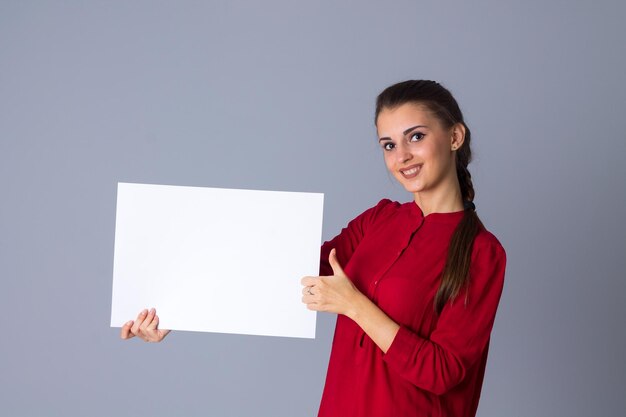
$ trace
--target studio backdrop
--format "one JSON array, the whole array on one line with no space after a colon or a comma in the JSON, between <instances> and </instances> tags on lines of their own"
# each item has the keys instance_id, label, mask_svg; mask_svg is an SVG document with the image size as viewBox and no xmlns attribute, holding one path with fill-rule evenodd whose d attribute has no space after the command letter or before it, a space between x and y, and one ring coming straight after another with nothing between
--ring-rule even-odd
<instances>
[{"instance_id":1,"label":"studio backdrop","mask_svg":"<svg viewBox=\"0 0 626 417\"><path fill-rule=\"evenodd\" d=\"M626 338L624 332L626 281L625 111L626 107L625 3L616 1L490 1L468 2L404 1L22 1L0 0L0 416L314 416L318 410L336 316L319 313L315 340L175 331L161 344L119 340L119 329L110 328L116 188L119 182L325 193L323 239L331 239L348 221L383 198L406 202L412 198L386 172L373 121L375 96L386 86L407 79L435 79L451 90L459 102L472 133L475 158L471 164L478 214L507 250L508 260L504 291L492 335L489 358L478 415L482 417L564 417L623 416L626 409Z\"/></svg>"}]
</instances>

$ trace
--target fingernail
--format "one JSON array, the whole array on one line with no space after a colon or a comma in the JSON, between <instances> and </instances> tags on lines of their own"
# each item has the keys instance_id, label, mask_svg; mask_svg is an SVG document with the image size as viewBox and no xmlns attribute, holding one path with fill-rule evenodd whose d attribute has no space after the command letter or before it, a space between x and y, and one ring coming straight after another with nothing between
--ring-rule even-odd
<instances>
[{"instance_id":1,"label":"fingernail","mask_svg":"<svg viewBox=\"0 0 626 417\"><path fill-rule=\"evenodd\" d=\"M143 309L145 310L142 310L141 314L143 315L147 314L148 310L147 309Z\"/></svg>"},{"instance_id":2,"label":"fingernail","mask_svg":"<svg viewBox=\"0 0 626 417\"><path fill-rule=\"evenodd\" d=\"M150 310L150 313L154 313L155 311L154 307L153 309L152 307Z\"/></svg>"},{"instance_id":3,"label":"fingernail","mask_svg":"<svg viewBox=\"0 0 626 417\"><path fill-rule=\"evenodd\" d=\"M125 325L127 326L132 325L133 321L131 320L132 321L128 321Z\"/></svg>"}]
</instances>

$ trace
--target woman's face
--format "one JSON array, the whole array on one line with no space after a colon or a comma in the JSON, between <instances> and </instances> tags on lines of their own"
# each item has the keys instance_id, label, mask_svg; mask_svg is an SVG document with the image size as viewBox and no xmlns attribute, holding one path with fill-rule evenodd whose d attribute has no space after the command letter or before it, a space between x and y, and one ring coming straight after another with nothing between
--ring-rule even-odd
<instances>
[{"instance_id":1,"label":"woman's face","mask_svg":"<svg viewBox=\"0 0 626 417\"><path fill-rule=\"evenodd\" d=\"M414 103L406 103L394 108L385 108L379 113L377 121L377 130L387 168L402 185L411 193L429 193L433 191L450 189L451 181L458 181L456 175L454 150L461 146L465 132L460 123L451 128L445 128L427 107Z\"/></svg>"}]
</instances>

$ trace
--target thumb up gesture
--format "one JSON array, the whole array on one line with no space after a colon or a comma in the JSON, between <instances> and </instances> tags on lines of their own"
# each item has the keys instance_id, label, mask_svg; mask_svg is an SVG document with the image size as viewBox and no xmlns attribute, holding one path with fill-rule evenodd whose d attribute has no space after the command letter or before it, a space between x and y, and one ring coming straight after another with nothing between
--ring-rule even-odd
<instances>
[{"instance_id":1,"label":"thumb up gesture","mask_svg":"<svg viewBox=\"0 0 626 417\"><path fill-rule=\"evenodd\" d=\"M361 294L346 275L336 256L336 250L332 249L329 256L329 261L333 271L333 276L303 277L301 283L304 287L302 291L302 302L306 304L309 310L330 312L344 315L351 317L354 313L358 301Z\"/></svg>"}]
</instances>

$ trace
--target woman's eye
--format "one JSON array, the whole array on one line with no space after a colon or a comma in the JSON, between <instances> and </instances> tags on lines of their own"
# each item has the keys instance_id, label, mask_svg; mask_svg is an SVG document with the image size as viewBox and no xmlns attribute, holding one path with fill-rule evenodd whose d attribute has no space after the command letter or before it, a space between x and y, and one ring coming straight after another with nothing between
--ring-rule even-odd
<instances>
[{"instance_id":1,"label":"woman's eye","mask_svg":"<svg viewBox=\"0 0 626 417\"><path fill-rule=\"evenodd\" d=\"M389 142L388 142L384 144L383 145L383 149L387 151L393 150L392 149L396 146L393 143Z\"/></svg>"},{"instance_id":2,"label":"woman's eye","mask_svg":"<svg viewBox=\"0 0 626 417\"><path fill-rule=\"evenodd\" d=\"M424 134L420 132L414 132L410 137L410 141L412 142L416 142L424 138Z\"/></svg>"}]
</instances>

